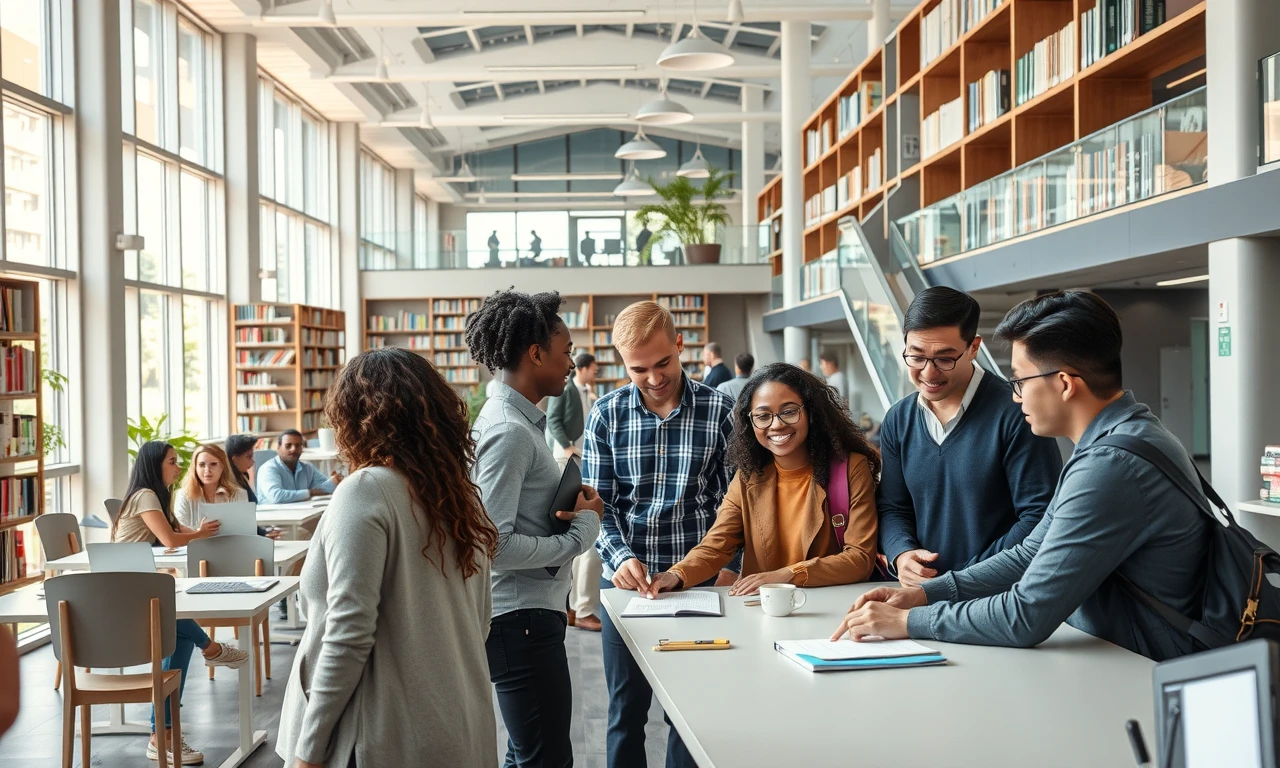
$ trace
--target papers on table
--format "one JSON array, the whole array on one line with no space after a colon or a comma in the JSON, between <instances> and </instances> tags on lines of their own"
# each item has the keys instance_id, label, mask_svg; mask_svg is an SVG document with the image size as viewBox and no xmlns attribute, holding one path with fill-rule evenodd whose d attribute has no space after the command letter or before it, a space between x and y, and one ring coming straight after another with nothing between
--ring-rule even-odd
<instances>
[{"instance_id":1,"label":"papers on table","mask_svg":"<svg viewBox=\"0 0 1280 768\"><path fill-rule=\"evenodd\" d=\"M940 653L910 640L901 640L870 642L811 640L776 641L774 648L785 656L811 671L817 672L841 670L922 666L943 664L947 661Z\"/></svg>"},{"instance_id":2,"label":"papers on table","mask_svg":"<svg viewBox=\"0 0 1280 768\"><path fill-rule=\"evenodd\" d=\"M323 509L329 504L329 497L312 499L301 502L281 504L256 504L256 512L280 512L299 511L306 510L310 511Z\"/></svg>"},{"instance_id":3,"label":"papers on table","mask_svg":"<svg viewBox=\"0 0 1280 768\"><path fill-rule=\"evenodd\" d=\"M721 594L711 591L692 590L688 591L660 593L657 599L650 600L640 596L632 599L622 614L623 618L634 617L724 616Z\"/></svg>"},{"instance_id":4,"label":"papers on table","mask_svg":"<svg viewBox=\"0 0 1280 768\"><path fill-rule=\"evenodd\" d=\"M174 548L166 548L162 546L153 546L153 557L170 556L180 556L185 557L187 553L187 546L182 546Z\"/></svg>"}]
</instances>

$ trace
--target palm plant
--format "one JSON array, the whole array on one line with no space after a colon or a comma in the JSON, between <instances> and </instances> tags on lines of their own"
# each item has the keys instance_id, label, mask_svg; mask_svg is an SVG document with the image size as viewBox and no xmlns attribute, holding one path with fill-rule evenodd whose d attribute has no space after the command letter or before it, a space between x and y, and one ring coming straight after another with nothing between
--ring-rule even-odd
<instances>
[{"instance_id":1,"label":"palm plant","mask_svg":"<svg viewBox=\"0 0 1280 768\"><path fill-rule=\"evenodd\" d=\"M729 222L728 210L721 200L731 197L733 192L725 187L734 174L722 172L713 166L699 190L688 177L677 176L667 184L658 184L652 177L647 180L663 202L643 205L635 213L635 221L645 228L659 220L658 227L640 253L641 263L649 263L653 246L670 234L683 246L705 244L716 226L726 226Z\"/></svg>"}]
</instances>

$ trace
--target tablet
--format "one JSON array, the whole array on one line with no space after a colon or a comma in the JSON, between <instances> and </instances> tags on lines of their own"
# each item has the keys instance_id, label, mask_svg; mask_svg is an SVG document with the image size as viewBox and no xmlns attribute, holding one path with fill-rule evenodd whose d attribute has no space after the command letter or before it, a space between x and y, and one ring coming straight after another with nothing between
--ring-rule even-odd
<instances>
[{"instance_id":1,"label":"tablet","mask_svg":"<svg viewBox=\"0 0 1280 768\"><path fill-rule=\"evenodd\" d=\"M548 512L552 522L552 534L564 534L570 529L571 521L562 520L555 515L560 511L571 511L576 508L577 498L581 490L582 480L580 468L575 458L570 457L566 462L553 502ZM545 568L550 575L555 576L559 570L559 565Z\"/></svg>"},{"instance_id":2,"label":"tablet","mask_svg":"<svg viewBox=\"0 0 1280 768\"><path fill-rule=\"evenodd\" d=\"M232 502L220 504L201 504L199 512L208 520L219 520L222 524L217 535L246 535L253 536L257 534L257 505L252 502Z\"/></svg>"}]
</instances>

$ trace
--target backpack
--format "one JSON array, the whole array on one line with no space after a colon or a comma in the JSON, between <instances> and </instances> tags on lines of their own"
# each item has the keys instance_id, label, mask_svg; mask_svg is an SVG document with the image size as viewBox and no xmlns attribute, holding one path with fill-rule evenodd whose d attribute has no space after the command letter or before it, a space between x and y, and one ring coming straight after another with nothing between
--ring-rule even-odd
<instances>
[{"instance_id":1,"label":"backpack","mask_svg":"<svg viewBox=\"0 0 1280 768\"><path fill-rule=\"evenodd\" d=\"M1177 629L1195 640L1202 650L1217 648L1259 637L1280 641L1280 555L1257 539L1235 521L1224 501L1197 470L1200 488L1194 488L1186 475L1158 448L1135 436L1113 434L1098 440L1095 444L1121 449L1148 461L1165 475L1212 520L1200 620L1196 621L1165 605L1120 574L1115 574L1122 588ZM1210 504L1220 512L1216 515Z\"/></svg>"},{"instance_id":2,"label":"backpack","mask_svg":"<svg viewBox=\"0 0 1280 768\"><path fill-rule=\"evenodd\" d=\"M848 511L850 500L848 481L848 455L840 454L832 458L827 490L828 497L827 510L839 547L843 550L845 535L848 524ZM873 569L870 581L897 581L888 572L883 559L883 555L879 555ZM837 481L843 478L843 482Z\"/></svg>"}]
</instances>

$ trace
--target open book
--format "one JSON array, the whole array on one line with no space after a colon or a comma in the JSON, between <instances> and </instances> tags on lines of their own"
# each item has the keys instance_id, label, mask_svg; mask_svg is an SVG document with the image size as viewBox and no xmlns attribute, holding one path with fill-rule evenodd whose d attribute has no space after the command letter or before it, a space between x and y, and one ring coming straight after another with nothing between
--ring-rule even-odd
<instances>
[{"instance_id":1,"label":"open book","mask_svg":"<svg viewBox=\"0 0 1280 768\"><path fill-rule=\"evenodd\" d=\"M724 616L723 606L720 593L710 591L690 590L686 591L660 593L656 599L650 600L643 597L633 597L622 614L622 618L639 617L715 616L720 617Z\"/></svg>"},{"instance_id":2,"label":"open book","mask_svg":"<svg viewBox=\"0 0 1280 768\"><path fill-rule=\"evenodd\" d=\"M814 672L937 665L946 663L946 659L938 652L910 640L856 642L849 640L830 641L824 640L793 640L775 642L775 649L798 664Z\"/></svg>"}]
</instances>

